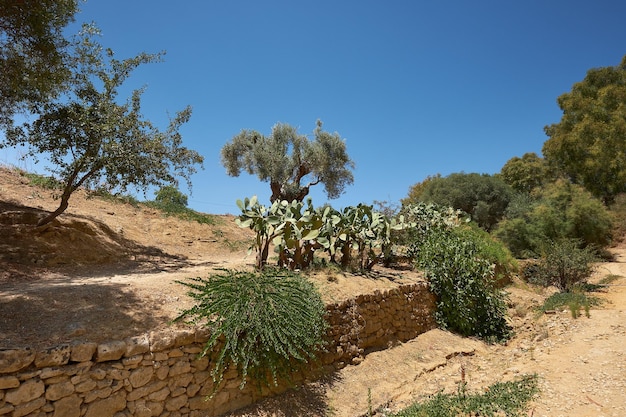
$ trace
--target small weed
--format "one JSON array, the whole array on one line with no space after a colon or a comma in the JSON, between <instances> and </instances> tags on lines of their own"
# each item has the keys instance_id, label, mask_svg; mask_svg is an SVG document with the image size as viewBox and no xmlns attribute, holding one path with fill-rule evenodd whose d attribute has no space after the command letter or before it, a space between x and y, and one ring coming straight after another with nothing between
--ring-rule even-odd
<instances>
[{"instance_id":1,"label":"small weed","mask_svg":"<svg viewBox=\"0 0 626 417\"><path fill-rule=\"evenodd\" d=\"M427 401L423 403L416 403L393 416L398 417L421 417L438 416L443 417L474 416L522 416L531 400L538 394L538 377L534 373L513 381L494 384L487 388L484 393L472 394L467 392L466 385L462 382L455 394L445 394L441 392L433 396Z\"/></svg>"},{"instance_id":2,"label":"small weed","mask_svg":"<svg viewBox=\"0 0 626 417\"><path fill-rule=\"evenodd\" d=\"M544 313L547 311L552 311L560 308L567 307L570 309L573 318L578 318L580 309L583 308L589 318L589 310L591 306L595 306L600 304L601 300L596 297L589 296L582 292L563 292L554 294L545 300L543 305L539 309L539 313Z\"/></svg>"},{"instance_id":3,"label":"small weed","mask_svg":"<svg viewBox=\"0 0 626 417\"><path fill-rule=\"evenodd\" d=\"M167 216L172 216L189 221L195 221L201 224L215 225L215 221L214 216L197 212L185 206L177 204L162 203L154 201L144 203L148 206L158 210L165 214Z\"/></svg>"},{"instance_id":4,"label":"small weed","mask_svg":"<svg viewBox=\"0 0 626 417\"><path fill-rule=\"evenodd\" d=\"M622 278L622 276L613 274L608 274L610 275L607 275L600 280L598 284L601 285L607 285L613 282Z\"/></svg>"}]
</instances>

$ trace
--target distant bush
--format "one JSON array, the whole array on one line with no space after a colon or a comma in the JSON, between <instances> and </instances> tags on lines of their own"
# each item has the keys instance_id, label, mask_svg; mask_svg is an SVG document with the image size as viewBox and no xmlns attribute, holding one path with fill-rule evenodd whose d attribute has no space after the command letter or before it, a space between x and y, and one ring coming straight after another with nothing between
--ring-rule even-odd
<instances>
[{"instance_id":1,"label":"distant bush","mask_svg":"<svg viewBox=\"0 0 626 417\"><path fill-rule=\"evenodd\" d=\"M188 201L188 196L184 194L175 187L173 186L165 186L156 192L156 196L155 201L159 204L164 206L181 207L187 207Z\"/></svg>"},{"instance_id":2,"label":"distant bush","mask_svg":"<svg viewBox=\"0 0 626 417\"><path fill-rule=\"evenodd\" d=\"M562 292L569 292L577 285L583 284L593 271L593 264L597 259L596 255L590 247L581 248L578 241L569 239L564 239L550 244L545 247L543 255L539 260L530 278L531 282L546 286L555 286Z\"/></svg>"},{"instance_id":3,"label":"distant bush","mask_svg":"<svg viewBox=\"0 0 626 417\"><path fill-rule=\"evenodd\" d=\"M488 231L492 229L503 216L513 194L513 189L499 177L485 174L469 173L453 173L446 177L429 177L418 187L414 186L411 191L410 198L403 200L403 204L416 203L420 202L431 203L460 210L470 215L472 219L482 228Z\"/></svg>"},{"instance_id":4,"label":"distant bush","mask_svg":"<svg viewBox=\"0 0 626 417\"><path fill-rule=\"evenodd\" d=\"M540 189L536 189L531 198L523 198L513 199L504 219L498 225L494 233L496 237L505 243L514 256L522 258L539 256L543 246L548 242L564 239L578 239L584 247L590 246L598 248L606 247L611 241L612 219L609 213L602 203L581 187L560 179L554 183Z\"/></svg>"},{"instance_id":5,"label":"distant bush","mask_svg":"<svg viewBox=\"0 0 626 417\"><path fill-rule=\"evenodd\" d=\"M174 216L183 220L191 221L195 221L202 224L216 224L213 216L197 212L187 207L188 197L173 186L165 186L156 192L156 197L154 201L147 202L144 204L159 210L169 216Z\"/></svg>"},{"instance_id":6,"label":"distant bush","mask_svg":"<svg viewBox=\"0 0 626 417\"><path fill-rule=\"evenodd\" d=\"M232 365L236 366L243 378L241 388L246 384L248 376L258 383L269 386L277 384L279 376L287 378L297 368L316 356L323 345L323 337L327 328L325 320L325 307L320 295L313 284L298 274L284 270L267 268L260 272L238 272L225 270L206 279L194 278L179 283L191 288L189 294L196 302L195 306L182 312L175 320L202 324L209 330L210 338L201 354L210 356L210 362L213 366L212 373L217 388L227 368Z\"/></svg>"}]
</instances>

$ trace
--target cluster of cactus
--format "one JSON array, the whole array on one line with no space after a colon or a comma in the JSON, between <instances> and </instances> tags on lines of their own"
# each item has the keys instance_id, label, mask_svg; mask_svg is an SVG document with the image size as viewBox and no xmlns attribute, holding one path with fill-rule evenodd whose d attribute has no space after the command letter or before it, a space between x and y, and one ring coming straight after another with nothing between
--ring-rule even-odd
<instances>
[{"instance_id":1,"label":"cluster of cactus","mask_svg":"<svg viewBox=\"0 0 626 417\"><path fill-rule=\"evenodd\" d=\"M360 269L369 270L387 254L391 245L391 231L404 228L405 224L388 218L370 206L362 204L345 208L341 211L336 210L329 206L314 208L310 197L306 202L292 201L276 201L270 206L261 205L255 197L236 202L242 213L236 220L238 226L249 228L256 232L256 238L252 248L257 251L256 267L261 270L267 263L270 248L273 244L278 256L278 264L289 269L305 269L312 263L314 253L319 250L327 253L330 261L349 267L356 260Z\"/></svg>"}]
</instances>

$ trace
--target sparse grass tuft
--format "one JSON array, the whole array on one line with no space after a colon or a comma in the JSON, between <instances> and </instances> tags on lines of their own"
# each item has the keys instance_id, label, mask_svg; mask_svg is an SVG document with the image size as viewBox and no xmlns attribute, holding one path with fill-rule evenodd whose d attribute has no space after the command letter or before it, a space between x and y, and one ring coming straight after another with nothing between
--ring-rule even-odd
<instances>
[{"instance_id":1,"label":"sparse grass tuft","mask_svg":"<svg viewBox=\"0 0 626 417\"><path fill-rule=\"evenodd\" d=\"M498 383L492 385L486 389L485 393L472 394L467 392L465 383L460 384L457 393L453 394L439 393L429 398L426 402L414 404L392 417L429 417L488 416L493 417L505 416L510 417L523 416L530 402L538 393L538 379L537 374L524 376L514 381Z\"/></svg>"},{"instance_id":2,"label":"sparse grass tuft","mask_svg":"<svg viewBox=\"0 0 626 417\"><path fill-rule=\"evenodd\" d=\"M589 310L591 306L600 305L601 301L600 298L589 296L583 292L563 292L561 293L556 293L546 299L543 305L538 309L542 313L566 307L572 312L572 318L577 318L581 308L585 310L586 317L589 317Z\"/></svg>"}]
</instances>

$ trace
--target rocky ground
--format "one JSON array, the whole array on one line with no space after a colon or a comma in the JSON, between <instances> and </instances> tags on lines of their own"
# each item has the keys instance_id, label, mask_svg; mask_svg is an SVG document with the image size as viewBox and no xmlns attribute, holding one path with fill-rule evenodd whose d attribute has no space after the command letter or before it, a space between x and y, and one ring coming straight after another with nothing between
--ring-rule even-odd
<instances>
[{"instance_id":1,"label":"rocky ground","mask_svg":"<svg viewBox=\"0 0 626 417\"><path fill-rule=\"evenodd\" d=\"M73 196L67 213L48 227L36 228L32 225L45 211L57 208L48 191L30 185L27 178L15 170L0 168L0 347L32 346L47 347L73 340L104 341L137 334L149 329L168 326L168 322L191 303L183 287L175 282L193 276L205 276L218 267L250 268L253 259L246 254L252 235L234 225L232 216L216 216L214 225L183 222L150 209L86 198L82 190ZM519 282L508 289L511 301L510 316L517 335L506 345L490 345L437 330L426 333L409 342L368 354L360 365L346 367L328 380L315 382L231 415L236 416L365 416L371 406L382 414L442 390L455 392L463 372L469 389L479 391L496 382L534 373L539 375L541 393L527 414L534 416L626 416L626 357L626 246L614 247L615 261L600 265L593 279L598 280L609 274L621 276L598 295L606 301L600 306L592 309L589 317L572 318L568 310L537 316L534 309L549 294ZM334 301L416 280L419 273L381 269L368 276L321 272L313 277L327 301Z\"/></svg>"}]
</instances>

